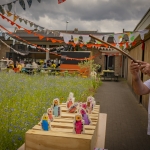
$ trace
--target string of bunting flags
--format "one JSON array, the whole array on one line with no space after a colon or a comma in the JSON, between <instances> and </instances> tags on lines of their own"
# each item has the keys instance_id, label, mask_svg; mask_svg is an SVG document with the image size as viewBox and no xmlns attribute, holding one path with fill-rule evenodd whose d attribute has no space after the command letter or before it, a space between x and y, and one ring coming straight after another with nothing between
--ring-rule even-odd
<instances>
[{"instance_id":1,"label":"string of bunting flags","mask_svg":"<svg viewBox=\"0 0 150 150\"><path fill-rule=\"evenodd\" d=\"M42 35L34 32L23 27L12 21L3 15L1 13L0 16L3 18L1 19L6 19L12 26L15 25L17 25L15 26L19 29L23 29L24 30L29 34L33 34L35 36L39 37L40 40L44 39L46 37ZM52 42L53 42L56 43L54 42L62 43L65 41L55 39L53 38L47 38L47 40L52 40Z\"/></svg>"},{"instance_id":2,"label":"string of bunting flags","mask_svg":"<svg viewBox=\"0 0 150 150\"><path fill-rule=\"evenodd\" d=\"M30 26L31 27L35 27L33 28L37 30L35 31L40 31L38 32L44 31L45 34L49 34L50 33L54 34L54 36L59 36L60 32L59 34L59 31L50 30L43 27L39 25L38 25L35 23L26 19L21 17L17 14L15 12L15 14L9 11L4 12L6 13L2 15L6 15L5 14L8 16L9 17L13 16L13 22L14 22L19 19L20 23L24 23L23 22L27 25L28 23Z\"/></svg>"},{"instance_id":3,"label":"string of bunting flags","mask_svg":"<svg viewBox=\"0 0 150 150\"><path fill-rule=\"evenodd\" d=\"M76 39L80 40L80 36L75 34L72 35L72 34L61 33L61 37L62 35L64 39L64 41L55 39L53 38L47 38L46 36L46 40L48 41L52 41L50 42L54 43L58 42L59 43L64 43L65 40L66 44L70 44L74 46L75 48L76 44L77 44L81 47L86 46L88 48L92 48L94 46L96 48L103 47L101 46L108 47L108 45L104 44L90 43L86 44L82 42L76 43L75 41L77 41ZM33 34L34 36L38 36L41 41L44 37L45 38L44 36L39 34L27 29L22 27L9 19L3 15L1 13L0 16L4 19L5 19L12 25L16 25L16 26L19 30L20 28L24 29L28 34ZM129 46L133 46L138 42L136 41L131 42L129 41L125 41L127 42L115 43L110 43L114 46L118 47L120 46L124 48L125 49L129 47ZM141 35L141 39L144 39L144 35L150 31L147 28L146 30L138 31L140 34ZM83 38L85 41L90 38L89 37L88 35L83 35L82 40ZM73 38L73 40L76 40L72 42L68 42L69 38ZM94 36L97 36L98 38L102 38L96 35ZM116 35L113 36L116 37L117 37L117 33ZM67 38L67 42L66 40ZM73 37L74 36L76 37Z\"/></svg>"},{"instance_id":4,"label":"string of bunting flags","mask_svg":"<svg viewBox=\"0 0 150 150\"><path fill-rule=\"evenodd\" d=\"M16 40L10 36L11 35L15 36L17 38L25 42L26 43L21 42L19 43L26 45L28 46L26 47L31 46L33 48L37 48L50 53L51 54L62 57L63 58L67 60L77 60L78 61L91 60L99 56L100 54L100 52L99 52L93 56L92 56L88 58L80 58L80 59L68 57L58 54L57 54L53 52L48 51L46 47L46 49L38 46L35 44L33 44L23 39L15 34L14 34L2 26L0 24L0 28L5 29L3 30L7 31L10 35L7 35L8 34L4 33L5 35L5 40L8 40L10 38L12 40ZM54 48L50 48L49 50L53 49ZM1 31L0 33L2 33ZM19 42L18 40L17 42Z\"/></svg>"},{"instance_id":5,"label":"string of bunting flags","mask_svg":"<svg viewBox=\"0 0 150 150\"><path fill-rule=\"evenodd\" d=\"M6 10L5 6L7 6L8 11L11 11L14 4L15 6L17 1L18 3L19 1L20 6L24 9L22 10L26 10L26 8L24 0L15 0L12 2L0 5L0 11L3 15L5 12L5 8ZM27 1L29 8L30 8L32 4L32 0L27 0ZM40 0L36 0L40 3L42 1Z\"/></svg>"},{"instance_id":6,"label":"string of bunting flags","mask_svg":"<svg viewBox=\"0 0 150 150\"><path fill-rule=\"evenodd\" d=\"M118 47L120 46L125 48L123 49L130 47L128 46L133 46L138 42L136 41L135 40L135 33L139 33L141 37L141 41L142 40L144 39L144 35L148 33L150 31L147 29L142 30L133 32L131 32L122 33L107 35L103 35L97 36L99 35L93 35L95 36L101 39L102 39L102 38L107 36L107 38L104 38L104 41L107 41L109 36L113 36L115 40L116 41L117 41L116 43L112 43L114 47L115 46ZM96 45L93 44L95 43L93 43L87 44L90 40L90 37L87 35L81 35L81 36L77 34L73 34L61 33L60 36L62 36L64 39L64 41L55 39L53 38L47 38L47 41L49 41L49 40L53 42L54 43L58 42L59 43L63 43L65 40L65 43L70 44L74 46L76 46L76 44L79 44L80 47L84 46L86 44L86 45L89 49L90 48L94 45L95 46L98 47L102 46L101 45L100 42L96 42ZM23 29L29 34L33 34L34 36L38 36L41 41L44 37L45 36L36 33L30 30L24 28L12 21L3 15L1 13L0 16L4 19L5 19L12 25L14 25L15 24L18 29L22 28ZM119 42L119 41L125 34L129 36L129 41L123 42ZM71 40L72 38L73 42L68 42L70 38ZM82 39L79 38L82 36ZM81 43L80 41L81 39Z\"/></svg>"},{"instance_id":7,"label":"string of bunting flags","mask_svg":"<svg viewBox=\"0 0 150 150\"><path fill-rule=\"evenodd\" d=\"M19 54L23 56L28 55L28 53L24 54L26 53L22 53L16 50L10 46L0 39L1 44L2 43L12 50L16 53Z\"/></svg>"}]
</instances>

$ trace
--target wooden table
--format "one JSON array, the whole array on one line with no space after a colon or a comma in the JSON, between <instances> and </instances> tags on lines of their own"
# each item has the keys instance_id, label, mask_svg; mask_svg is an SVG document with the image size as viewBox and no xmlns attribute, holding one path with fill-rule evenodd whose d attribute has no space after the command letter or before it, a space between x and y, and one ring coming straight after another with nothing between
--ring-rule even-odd
<instances>
[{"instance_id":1,"label":"wooden table","mask_svg":"<svg viewBox=\"0 0 150 150\"><path fill-rule=\"evenodd\" d=\"M105 78L111 78L111 81L113 77L114 79L114 75L115 71L113 70L103 70L103 76L105 81Z\"/></svg>"}]
</instances>

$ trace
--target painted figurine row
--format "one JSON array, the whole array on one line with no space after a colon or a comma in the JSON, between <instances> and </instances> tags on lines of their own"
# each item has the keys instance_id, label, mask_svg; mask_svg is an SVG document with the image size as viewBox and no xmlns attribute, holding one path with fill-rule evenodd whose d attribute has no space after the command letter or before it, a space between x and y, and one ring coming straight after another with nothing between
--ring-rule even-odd
<instances>
[{"instance_id":1,"label":"painted figurine row","mask_svg":"<svg viewBox=\"0 0 150 150\"><path fill-rule=\"evenodd\" d=\"M93 110L95 105L95 101L94 97L90 96L87 98L87 102L83 103L82 102L78 103L76 102L75 104L75 98L73 93L71 91L67 100L66 105L67 108L69 113L78 113L75 116L75 118L73 124L74 128L73 126L74 131L76 134L80 134L84 133L84 125L88 125L92 124L92 123L91 119L90 119L88 114L92 113ZM61 109L58 97L53 100L53 105L49 108L47 109L47 113L44 113L39 124L41 125L42 130L47 131L49 131L51 128L50 122L52 122L54 121L54 117L61 117Z\"/></svg>"}]
</instances>

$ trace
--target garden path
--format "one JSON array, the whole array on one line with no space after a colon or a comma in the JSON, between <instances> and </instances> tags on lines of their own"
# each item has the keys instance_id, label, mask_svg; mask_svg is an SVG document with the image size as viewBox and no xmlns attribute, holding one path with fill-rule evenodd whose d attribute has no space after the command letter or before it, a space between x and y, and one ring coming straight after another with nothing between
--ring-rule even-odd
<instances>
[{"instance_id":1,"label":"garden path","mask_svg":"<svg viewBox=\"0 0 150 150\"><path fill-rule=\"evenodd\" d=\"M120 80L119 82L109 81L104 81L102 85L98 88L97 92L95 95L95 99L97 100L97 104L100 104L100 112L102 113L106 113L107 115L106 135L105 144L105 148L109 150L135 150L139 149L144 150L150 150L150 136L147 135L147 125L148 119L147 110L140 104L139 104L131 90L127 84L128 83L124 80Z\"/></svg>"}]
</instances>

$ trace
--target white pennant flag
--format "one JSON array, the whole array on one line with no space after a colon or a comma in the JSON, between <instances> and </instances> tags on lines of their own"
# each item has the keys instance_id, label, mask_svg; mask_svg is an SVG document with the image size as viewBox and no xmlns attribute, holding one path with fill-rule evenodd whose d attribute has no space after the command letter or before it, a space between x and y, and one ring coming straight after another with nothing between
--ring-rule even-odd
<instances>
[{"instance_id":1,"label":"white pennant flag","mask_svg":"<svg viewBox=\"0 0 150 150\"><path fill-rule=\"evenodd\" d=\"M5 34L4 39L5 37L5 41L6 39L7 41L10 36L6 34Z\"/></svg>"},{"instance_id":2,"label":"white pennant flag","mask_svg":"<svg viewBox=\"0 0 150 150\"><path fill-rule=\"evenodd\" d=\"M13 39L13 45L15 45L15 39Z\"/></svg>"},{"instance_id":3,"label":"white pennant flag","mask_svg":"<svg viewBox=\"0 0 150 150\"><path fill-rule=\"evenodd\" d=\"M104 41L107 42L109 35L104 35Z\"/></svg>"},{"instance_id":4,"label":"white pennant flag","mask_svg":"<svg viewBox=\"0 0 150 150\"><path fill-rule=\"evenodd\" d=\"M144 29L146 30L140 30L138 31L140 35L142 40L144 40L144 35L148 33L149 31L149 29Z\"/></svg>"}]
</instances>

